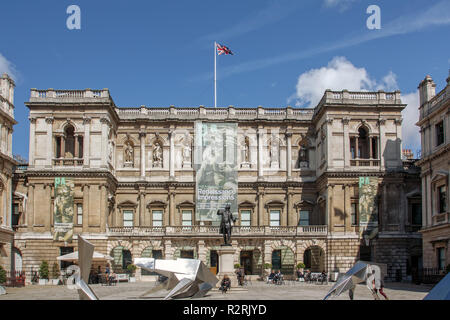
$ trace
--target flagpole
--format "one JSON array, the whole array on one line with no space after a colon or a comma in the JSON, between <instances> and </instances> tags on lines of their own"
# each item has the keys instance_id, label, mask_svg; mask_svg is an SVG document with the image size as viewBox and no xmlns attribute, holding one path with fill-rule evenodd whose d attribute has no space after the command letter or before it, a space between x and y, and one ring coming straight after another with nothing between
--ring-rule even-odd
<instances>
[{"instance_id":1,"label":"flagpole","mask_svg":"<svg viewBox=\"0 0 450 320\"><path fill-rule=\"evenodd\" d=\"M217 56L216 52L217 46L216 42L214 42L214 108L218 107L217 106L217 87L216 82L217 84L217 79L216 64L217 66L216 60L216 56Z\"/></svg>"}]
</instances>

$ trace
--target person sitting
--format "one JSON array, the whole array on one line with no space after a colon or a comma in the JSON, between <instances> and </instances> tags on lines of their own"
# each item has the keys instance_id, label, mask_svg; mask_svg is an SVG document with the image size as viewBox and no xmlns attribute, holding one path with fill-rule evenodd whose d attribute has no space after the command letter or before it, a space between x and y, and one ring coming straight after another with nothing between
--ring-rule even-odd
<instances>
[{"instance_id":1,"label":"person sitting","mask_svg":"<svg viewBox=\"0 0 450 320\"><path fill-rule=\"evenodd\" d=\"M319 281L323 284L325 282L327 282L327 275L325 271L322 271L321 276L320 274Z\"/></svg>"},{"instance_id":2,"label":"person sitting","mask_svg":"<svg viewBox=\"0 0 450 320\"><path fill-rule=\"evenodd\" d=\"M272 269L267 279L267 283L273 283L275 275L274 271Z\"/></svg>"},{"instance_id":3,"label":"person sitting","mask_svg":"<svg viewBox=\"0 0 450 320\"><path fill-rule=\"evenodd\" d=\"M222 279L220 288L218 289L223 292L221 293L226 293L226 291L230 289L231 285L231 281L229 277L226 275L224 275L223 279Z\"/></svg>"},{"instance_id":4,"label":"person sitting","mask_svg":"<svg viewBox=\"0 0 450 320\"><path fill-rule=\"evenodd\" d=\"M275 283L278 284L282 284L283 282L283 275L279 269L275 275Z\"/></svg>"},{"instance_id":5,"label":"person sitting","mask_svg":"<svg viewBox=\"0 0 450 320\"><path fill-rule=\"evenodd\" d=\"M311 272L308 268L305 273L304 278L305 282L310 282L312 280L311 277Z\"/></svg>"},{"instance_id":6,"label":"person sitting","mask_svg":"<svg viewBox=\"0 0 450 320\"><path fill-rule=\"evenodd\" d=\"M116 275L114 272L114 270L109 276L107 282L108 280L108 285L115 285L117 284Z\"/></svg>"}]
</instances>

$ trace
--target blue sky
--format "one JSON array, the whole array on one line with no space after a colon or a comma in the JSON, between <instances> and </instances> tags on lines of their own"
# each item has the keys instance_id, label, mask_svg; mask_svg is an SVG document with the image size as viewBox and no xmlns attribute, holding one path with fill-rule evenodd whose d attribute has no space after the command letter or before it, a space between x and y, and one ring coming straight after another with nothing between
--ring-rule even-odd
<instances>
[{"instance_id":1,"label":"blue sky","mask_svg":"<svg viewBox=\"0 0 450 320\"><path fill-rule=\"evenodd\" d=\"M116 104L121 107L154 106L213 106L213 44L215 40L227 46L236 54L218 57L218 106L256 107L314 106L324 88L340 90L345 86L352 90L400 89L409 108L404 113L404 145L414 150L420 148L418 130L412 125L417 119L417 85L428 74L432 75L439 91L444 87L450 65L450 0L399 0L395 1L335 0L257 0L125 1L48 0L43 1L9 1L2 4L1 12L2 30L0 38L0 72L11 72L16 81L15 102L15 116L19 124L14 127L13 152L27 158L29 134L28 109L23 103L29 99L30 88L79 89L90 88L94 89L109 88ZM376 3L381 9L381 30L369 30L366 25L367 7ZM81 30L67 30L67 6L77 4L81 10Z\"/></svg>"}]
</instances>

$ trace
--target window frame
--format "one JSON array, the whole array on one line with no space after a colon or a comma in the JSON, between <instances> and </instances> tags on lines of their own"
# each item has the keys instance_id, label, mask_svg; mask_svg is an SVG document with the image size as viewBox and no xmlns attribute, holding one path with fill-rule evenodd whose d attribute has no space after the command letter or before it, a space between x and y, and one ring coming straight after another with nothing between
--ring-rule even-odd
<instances>
[{"instance_id":1,"label":"window frame","mask_svg":"<svg viewBox=\"0 0 450 320\"><path fill-rule=\"evenodd\" d=\"M151 209L151 216L152 226L155 227L163 227L164 223L164 209L158 208L153 208L155 209ZM158 211L161 215L161 219L160 220L156 220L155 217L155 213L157 213ZM160 222L160 225L155 225L155 221Z\"/></svg>"},{"instance_id":2,"label":"window frame","mask_svg":"<svg viewBox=\"0 0 450 320\"><path fill-rule=\"evenodd\" d=\"M84 209L83 207L83 203L81 202L76 201L74 204L75 208L74 212L76 213L75 216L75 225L78 226L82 226L83 224L83 213ZM81 207L81 215L79 213L78 210L79 207ZM80 215L81 217L81 223L79 223L79 221Z\"/></svg>"},{"instance_id":3,"label":"window frame","mask_svg":"<svg viewBox=\"0 0 450 320\"><path fill-rule=\"evenodd\" d=\"M311 224L311 210L307 208L300 208L298 212L298 217L299 217L297 225L302 227L303 226L310 226ZM306 212L308 213L307 224L301 224L302 221L304 221L304 219L302 220L301 212Z\"/></svg>"},{"instance_id":4,"label":"window frame","mask_svg":"<svg viewBox=\"0 0 450 320\"><path fill-rule=\"evenodd\" d=\"M252 222L252 213L253 213L251 208L242 208L244 209L240 209L239 212L240 214L239 225L243 227L250 227ZM242 213L244 212L248 212L249 218L248 220L245 220L241 217L243 217ZM243 225L242 222L244 221L248 221L248 225Z\"/></svg>"},{"instance_id":5,"label":"window frame","mask_svg":"<svg viewBox=\"0 0 450 320\"><path fill-rule=\"evenodd\" d=\"M359 199L354 198L352 199L351 200L350 210L351 226L358 226L359 222ZM353 212L353 208L355 208L355 212Z\"/></svg>"},{"instance_id":6,"label":"window frame","mask_svg":"<svg viewBox=\"0 0 450 320\"><path fill-rule=\"evenodd\" d=\"M279 208L270 208L269 211L269 226L272 227L280 227L281 225L281 209ZM274 212L274 211L278 212L278 220L272 220L272 212ZM272 225L272 221L277 221L278 223L278 225Z\"/></svg>"},{"instance_id":7,"label":"window frame","mask_svg":"<svg viewBox=\"0 0 450 320\"><path fill-rule=\"evenodd\" d=\"M122 223L123 227L134 227L134 218L135 212L134 208L123 208L122 211ZM129 226L125 225L125 222L131 220L125 220L125 216L126 212L131 212L132 216L131 222L131 226Z\"/></svg>"},{"instance_id":8,"label":"window frame","mask_svg":"<svg viewBox=\"0 0 450 320\"><path fill-rule=\"evenodd\" d=\"M445 141L445 135L444 120L442 120L435 124L436 143L435 147L441 146Z\"/></svg>"},{"instance_id":9,"label":"window frame","mask_svg":"<svg viewBox=\"0 0 450 320\"><path fill-rule=\"evenodd\" d=\"M190 208L180 208L181 218L181 226L184 227L192 227L194 225L193 212L194 210ZM190 212L190 225L186 225L185 226L184 221L189 221L184 219L184 214L186 213L187 215L187 212Z\"/></svg>"}]
</instances>

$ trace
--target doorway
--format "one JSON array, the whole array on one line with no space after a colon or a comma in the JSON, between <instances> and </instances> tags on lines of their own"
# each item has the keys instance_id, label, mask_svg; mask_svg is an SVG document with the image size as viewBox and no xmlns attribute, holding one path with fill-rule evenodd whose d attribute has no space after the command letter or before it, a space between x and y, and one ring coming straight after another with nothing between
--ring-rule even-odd
<instances>
[{"instance_id":1,"label":"doorway","mask_svg":"<svg viewBox=\"0 0 450 320\"><path fill-rule=\"evenodd\" d=\"M180 258L184 258L193 259L194 257L194 251L192 250L181 250L180 253Z\"/></svg>"},{"instance_id":2,"label":"doorway","mask_svg":"<svg viewBox=\"0 0 450 320\"><path fill-rule=\"evenodd\" d=\"M281 269L281 250L274 250L272 253L272 269L276 271Z\"/></svg>"},{"instance_id":3,"label":"doorway","mask_svg":"<svg viewBox=\"0 0 450 320\"><path fill-rule=\"evenodd\" d=\"M251 251L241 251L240 256L240 264L242 268L244 268L245 275L249 275L252 274L253 268L253 252Z\"/></svg>"},{"instance_id":4,"label":"doorway","mask_svg":"<svg viewBox=\"0 0 450 320\"><path fill-rule=\"evenodd\" d=\"M216 250L211 250L210 255L210 269L213 274L217 274L219 272L218 255Z\"/></svg>"}]
</instances>

